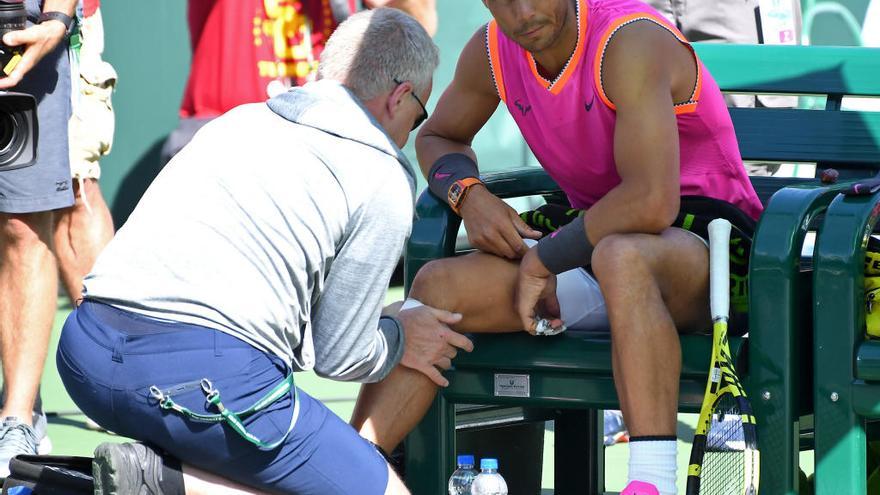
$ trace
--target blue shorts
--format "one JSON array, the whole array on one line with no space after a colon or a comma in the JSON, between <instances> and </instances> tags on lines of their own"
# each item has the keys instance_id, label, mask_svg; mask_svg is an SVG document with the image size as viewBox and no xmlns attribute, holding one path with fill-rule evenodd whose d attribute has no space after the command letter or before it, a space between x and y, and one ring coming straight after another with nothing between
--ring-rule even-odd
<instances>
[{"instance_id":1,"label":"blue shorts","mask_svg":"<svg viewBox=\"0 0 880 495\"><path fill-rule=\"evenodd\" d=\"M47 211L68 207L74 204L71 180L68 135L68 125L71 114L71 77L68 53L68 41L64 40L27 73L20 83L10 90L33 95L37 101L38 136L36 162L32 165L22 168L0 171L0 213L27 213ZM27 0L28 27L39 17L43 1Z\"/></svg>"},{"instance_id":2,"label":"blue shorts","mask_svg":"<svg viewBox=\"0 0 880 495\"><path fill-rule=\"evenodd\" d=\"M263 352L238 339L205 327L156 320L87 300L66 320L58 347L57 366L67 392L86 415L108 430L160 447L183 462L266 492L304 494L384 494L388 480L388 465L371 444L318 400L298 389L299 417L287 440L274 450L264 451L243 439L226 424L195 422L173 411L161 410L148 389L153 385L171 394L173 400L197 413L217 414L213 407L208 407L199 381L207 377L219 391L226 408L242 411L255 403L286 377L288 368L282 359ZM293 410L292 398L288 395L243 421L250 432L268 443L278 439L288 430Z\"/></svg>"}]
</instances>

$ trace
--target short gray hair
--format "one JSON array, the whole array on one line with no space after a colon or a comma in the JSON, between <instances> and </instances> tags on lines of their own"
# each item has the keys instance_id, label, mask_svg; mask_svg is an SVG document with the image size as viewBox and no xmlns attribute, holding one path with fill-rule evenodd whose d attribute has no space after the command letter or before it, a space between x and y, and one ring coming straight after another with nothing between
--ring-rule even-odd
<instances>
[{"instance_id":1,"label":"short gray hair","mask_svg":"<svg viewBox=\"0 0 880 495\"><path fill-rule=\"evenodd\" d=\"M394 79L412 82L417 92L423 92L428 89L439 60L439 50L425 30L415 19L397 9L389 8L380 8L356 13L339 25L327 42L321 55L318 70L318 79L331 79L341 82L363 101L367 101L395 87Z\"/></svg>"}]
</instances>

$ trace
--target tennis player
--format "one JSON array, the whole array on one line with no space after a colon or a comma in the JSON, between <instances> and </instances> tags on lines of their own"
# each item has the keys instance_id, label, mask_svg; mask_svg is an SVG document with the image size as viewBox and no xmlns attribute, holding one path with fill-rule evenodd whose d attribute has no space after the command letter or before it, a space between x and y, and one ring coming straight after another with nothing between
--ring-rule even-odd
<instances>
[{"instance_id":1,"label":"tennis player","mask_svg":"<svg viewBox=\"0 0 880 495\"><path fill-rule=\"evenodd\" d=\"M427 264L415 279L406 308L422 303L463 314L455 328L462 332L495 332L524 330L535 333L537 316L576 329L611 332L616 389L631 437L627 494L676 494L676 420L680 366L679 333L711 329L708 299L708 250L705 240L676 222L684 196L700 196L719 203L718 215L756 219L763 210L742 165L733 126L719 88L686 39L664 17L638 0L483 0L494 19L475 33L461 53L455 75L416 141L419 162L431 190L463 218L470 242L481 252ZM565 192L571 205L586 212L552 234L544 237L480 183L476 156L470 144L500 103L506 107L538 161ZM353 419L354 426L386 450L393 449L422 417L435 395L436 385L421 375L399 367L383 383L366 386ZM523 239L538 240L530 248Z\"/></svg>"}]
</instances>

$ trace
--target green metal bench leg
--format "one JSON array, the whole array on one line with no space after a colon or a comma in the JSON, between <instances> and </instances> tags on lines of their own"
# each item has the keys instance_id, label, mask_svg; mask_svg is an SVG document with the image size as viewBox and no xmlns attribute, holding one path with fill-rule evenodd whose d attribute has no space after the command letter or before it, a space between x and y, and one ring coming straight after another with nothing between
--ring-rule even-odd
<instances>
[{"instance_id":1,"label":"green metal bench leg","mask_svg":"<svg viewBox=\"0 0 880 495\"><path fill-rule=\"evenodd\" d=\"M801 399L797 395L802 378L801 347L809 335L803 335L801 329L808 328L809 314L800 304L804 299L805 284L800 279L800 253L809 223L817 215L822 212L837 194L835 190L825 188L803 189L790 188L781 191L774 196L761 219L754 242L750 265L749 292L762 295L750 299L749 371L747 381L747 388L758 422L758 439L761 456L761 494L786 495L798 493L799 417Z\"/></svg>"},{"instance_id":2,"label":"green metal bench leg","mask_svg":"<svg viewBox=\"0 0 880 495\"><path fill-rule=\"evenodd\" d=\"M866 494L866 447L865 420L854 411L854 348L864 339L863 280L863 253L866 234L877 220L872 198L847 198L839 195L830 206L820 233L816 253L817 259L814 277L815 296L814 319L816 353L815 358L815 419L816 495L825 495L843 493L857 495Z\"/></svg>"},{"instance_id":3,"label":"green metal bench leg","mask_svg":"<svg viewBox=\"0 0 880 495\"><path fill-rule=\"evenodd\" d=\"M554 436L555 440L554 490L557 495L603 494L604 490L604 445L602 439L602 419L599 410L564 410L557 413L555 420Z\"/></svg>"},{"instance_id":4,"label":"green metal bench leg","mask_svg":"<svg viewBox=\"0 0 880 495\"><path fill-rule=\"evenodd\" d=\"M455 416L454 405L445 399L442 394L438 394L427 414L406 439L406 483L413 494L442 495L447 493L447 480L455 468Z\"/></svg>"}]
</instances>

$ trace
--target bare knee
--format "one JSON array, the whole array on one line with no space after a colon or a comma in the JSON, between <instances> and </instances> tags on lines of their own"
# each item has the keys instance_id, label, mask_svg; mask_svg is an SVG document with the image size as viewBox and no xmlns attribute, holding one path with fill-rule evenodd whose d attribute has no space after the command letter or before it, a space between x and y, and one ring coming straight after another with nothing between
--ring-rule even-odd
<instances>
[{"instance_id":1,"label":"bare knee","mask_svg":"<svg viewBox=\"0 0 880 495\"><path fill-rule=\"evenodd\" d=\"M617 281L625 283L640 283L630 278L634 276L645 276L648 269L644 252L640 249L635 236L626 234L614 234L602 238L597 244L593 252L591 266L596 277L603 289Z\"/></svg>"},{"instance_id":2,"label":"bare knee","mask_svg":"<svg viewBox=\"0 0 880 495\"><path fill-rule=\"evenodd\" d=\"M409 297L416 299L425 304L430 306L452 311L454 310L454 303L451 299L451 287L454 287L455 271L455 260L450 258L431 261L423 266L416 275L409 293Z\"/></svg>"},{"instance_id":3,"label":"bare knee","mask_svg":"<svg viewBox=\"0 0 880 495\"><path fill-rule=\"evenodd\" d=\"M52 227L52 212L42 212L38 213L18 214L0 214L0 245L4 249L20 250L29 248L37 244L46 244L50 238Z\"/></svg>"}]
</instances>

